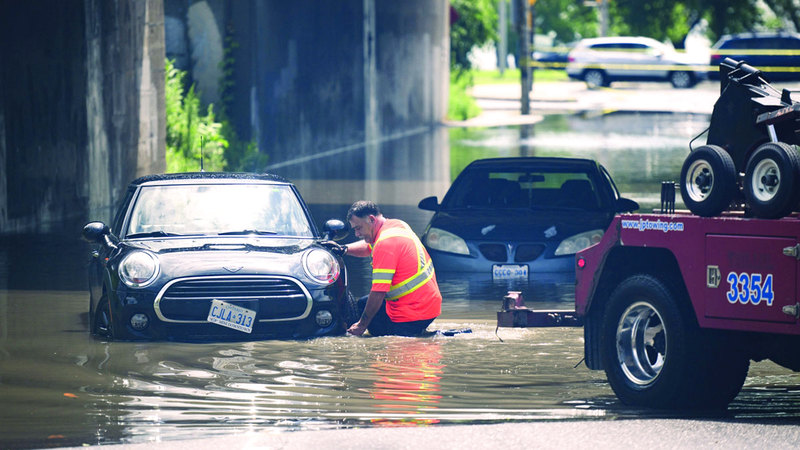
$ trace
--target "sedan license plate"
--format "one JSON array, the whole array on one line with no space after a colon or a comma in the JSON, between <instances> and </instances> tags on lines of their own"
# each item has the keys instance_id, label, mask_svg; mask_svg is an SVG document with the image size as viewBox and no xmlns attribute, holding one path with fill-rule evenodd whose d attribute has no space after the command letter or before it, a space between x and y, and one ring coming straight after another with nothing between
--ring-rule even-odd
<instances>
[{"instance_id":1,"label":"sedan license plate","mask_svg":"<svg viewBox=\"0 0 800 450\"><path fill-rule=\"evenodd\" d=\"M255 322L256 312L252 310L214 299L213 301L206 321L247 333L251 333L253 324Z\"/></svg>"},{"instance_id":2,"label":"sedan license plate","mask_svg":"<svg viewBox=\"0 0 800 450\"><path fill-rule=\"evenodd\" d=\"M493 265L492 270L492 276L494 280L523 279L528 279L528 265Z\"/></svg>"}]
</instances>

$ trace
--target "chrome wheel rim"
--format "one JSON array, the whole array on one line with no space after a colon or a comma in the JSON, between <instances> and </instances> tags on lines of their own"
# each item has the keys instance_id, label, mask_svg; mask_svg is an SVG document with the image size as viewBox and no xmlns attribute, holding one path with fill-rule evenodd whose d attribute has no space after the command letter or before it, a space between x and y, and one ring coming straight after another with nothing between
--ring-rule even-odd
<instances>
[{"instance_id":1,"label":"chrome wheel rim","mask_svg":"<svg viewBox=\"0 0 800 450\"><path fill-rule=\"evenodd\" d=\"M603 76L600 72L596 71L589 71L585 77L585 81L591 88L598 87L602 86L603 82Z\"/></svg>"},{"instance_id":2,"label":"chrome wheel rim","mask_svg":"<svg viewBox=\"0 0 800 450\"><path fill-rule=\"evenodd\" d=\"M659 376L667 356L667 335L666 330L663 326L663 321L658 311L647 302L637 302L626 309L620 319L616 333L616 343L618 364L628 380L637 385L643 386L651 383Z\"/></svg>"},{"instance_id":3,"label":"chrome wheel rim","mask_svg":"<svg viewBox=\"0 0 800 450\"><path fill-rule=\"evenodd\" d=\"M683 88L690 86L691 82L691 76L686 72L674 72L671 76L671 81L674 87Z\"/></svg>"},{"instance_id":4,"label":"chrome wheel rim","mask_svg":"<svg viewBox=\"0 0 800 450\"><path fill-rule=\"evenodd\" d=\"M769 202L776 196L779 190L781 180L779 167L773 159L764 159L757 164L753 171L751 183L751 190L755 198L761 202Z\"/></svg>"},{"instance_id":5,"label":"chrome wheel rim","mask_svg":"<svg viewBox=\"0 0 800 450\"><path fill-rule=\"evenodd\" d=\"M706 160L697 160L692 163L687 171L685 183L686 190L691 200L697 202L701 202L707 199L713 189L714 181L714 174L711 166Z\"/></svg>"}]
</instances>

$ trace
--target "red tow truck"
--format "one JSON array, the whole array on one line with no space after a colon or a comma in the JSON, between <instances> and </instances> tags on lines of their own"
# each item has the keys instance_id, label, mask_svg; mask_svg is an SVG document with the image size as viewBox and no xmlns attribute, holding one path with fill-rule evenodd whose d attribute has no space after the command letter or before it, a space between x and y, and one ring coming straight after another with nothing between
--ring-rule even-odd
<instances>
[{"instance_id":1,"label":"red tow truck","mask_svg":"<svg viewBox=\"0 0 800 450\"><path fill-rule=\"evenodd\" d=\"M752 360L769 359L793 371L800 371L800 218L795 211L800 201L800 102L793 100L791 91L774 89L758 69L727 58L720 64L721 94L713 109L706 145L693 149L684 162L679 183L681 196L689 211L675 213L675 183L662 183L660 214L628 214L615 217L600 242L576 254L576 294L574 311L534 311L526 307L519 293L509 292L498 315L498 326L584 326L585 360L588 369L604 370L616 395L624 404L662 408L723 408L740 392Z\"/></svg>"},{"instance_id":2,"label":"red tow truck","mask_svg":"<svg viewBox=\"0 0 800 450\"><path fill-rule=\"evenodd\" d=\"M498 326L584 326L585 362L589 369L604 370L616 395L624 404L660 408L723 408L741 391L751 360L769 359L794 371L800 371L800 283L800 217L793 215L778 219L745 218L742 213L730 212L718 217L703 217L681 212L670 214L628 214L615 217L600 242L576 254L576 294L574 311L535 311L527 308L517 293L510 293L498 315Z\"/></svg>"}]
</instances>

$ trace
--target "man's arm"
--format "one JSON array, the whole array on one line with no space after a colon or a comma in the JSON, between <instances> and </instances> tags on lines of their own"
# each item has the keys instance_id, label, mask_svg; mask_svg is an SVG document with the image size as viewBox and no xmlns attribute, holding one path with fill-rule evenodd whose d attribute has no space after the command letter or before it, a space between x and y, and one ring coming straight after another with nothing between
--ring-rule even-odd
<instances>
[{"instance_id":1,"label":"man's arm","mask_svg":"<svg viewBox=\"0 0 800 450\"><path fill-rule=\"evenodd\" d=\"M347 249L347 255L359 257L366 257L370 256L370 253L368 245L365 240L361 240L356 242L350 243L346 245Z\"/></svg>"},{"instance_id":2,"label":"man's arm","mask_svg":"<svg viewBox=\"0 0 800 450\"><path fill-rule=\"evenodd\" d=\"M358 336L362 335L366 331L369 324L378 311L382 307L386 292L381 292L371 291L368 297L365 308L359 321L352 325L347 331L349 333Z\"/></svg>"}]
</instances>

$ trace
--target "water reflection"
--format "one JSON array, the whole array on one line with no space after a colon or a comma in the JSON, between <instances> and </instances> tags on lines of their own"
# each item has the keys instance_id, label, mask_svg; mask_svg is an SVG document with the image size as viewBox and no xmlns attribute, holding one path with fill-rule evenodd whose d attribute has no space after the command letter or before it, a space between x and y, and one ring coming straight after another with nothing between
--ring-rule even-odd
<instances>
[{"instance_id":1,"label":"water reflection","mask_svg":"<svg viewBox=\"0 0 800 450\"><path fill-rule=\"evenodd\" d=\"M86 332L88 301L85 278L88 247L78 239L80 224L65 226L65 234L0 237L0 447L35 447L132 442L155 442L270 429L291 430L393 425L397 426L586 418L688 417L687 412L667 413L626 408L618 403L602 372L590 371L580 364L584 352L581 328L524 329L496 329L496 311L506 290L523 290L527 303L544 309L569 307L573 288L534 279L529 283L492 282L488 277L438 275L444 297L443 314L432 324L433 329L471 328L474 333L426 338L324 338L307 341L272 341L211 344L102 342L91 338ZM471 130L441 129L400 138L380 146L377 166L369 169L358 147L313 160L279 166L273 170L294 180L309 203L319 226L330 217L342 218L353 200L369 196L383 206L387 216L403 218L420 234L432 214L415 207L420 198L432 195L442 196L455 176L473 159L496 156L575 156L596 158L611 171L623 194L655 207L662 179L676 179L690 139L707 125L707 116L634 114L593 117L553 116L534 126ZM727 411L715 418L796 421L800 418L800 376L768 362L753 363L744 389ZM356 296L369 290L369 263L347 257L348 274Z\"/></svg>"},{"instance_id":2,"label":"water reflection","mask_svg":"<svg viewBox=\"0 0 800 450\"><path fill-rule=\"evenodd\" d=\"M372 424L384 426L415 426L439 423L439 419L435 418L435 410L442 397L440 383L444 367L440 362L442 358L441 344L437 341L414 339L409 342L400 342L394 341L387 345L385 352L377 355L377 359L371 366L375 373L373 387L370 391L370 397L377 401L375 405L375 418L371 419Z\"/></svg>"}]
</instances>

